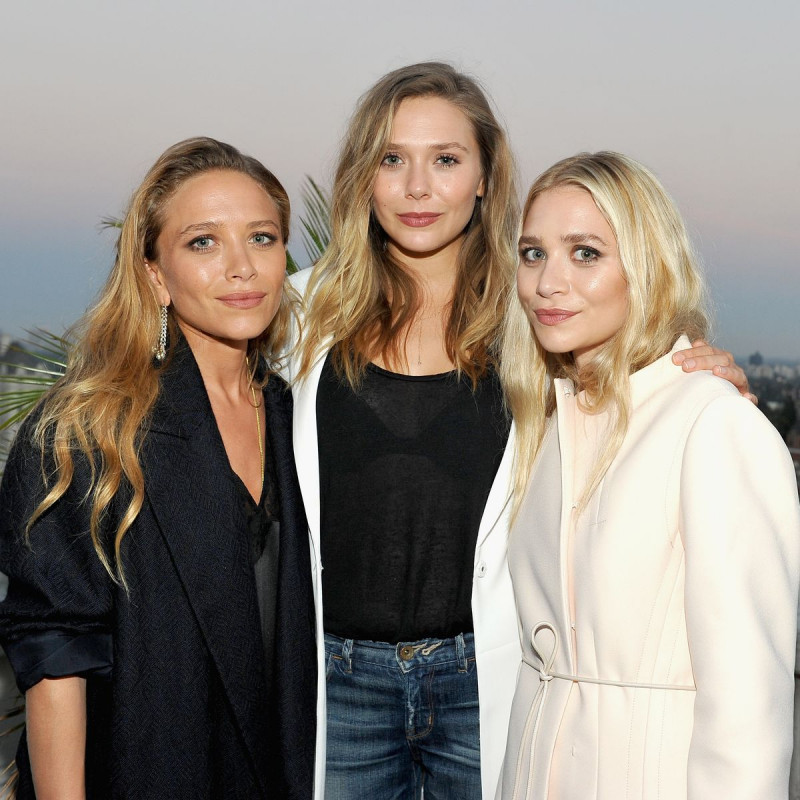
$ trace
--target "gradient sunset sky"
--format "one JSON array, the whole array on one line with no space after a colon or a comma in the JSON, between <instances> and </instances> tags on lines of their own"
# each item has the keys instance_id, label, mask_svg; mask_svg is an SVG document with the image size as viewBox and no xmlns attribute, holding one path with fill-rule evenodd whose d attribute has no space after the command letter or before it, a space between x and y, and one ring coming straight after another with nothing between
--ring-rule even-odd
<instances>
[{"instance_id":1,"label":"gradient sunset sky","mask_svg":"<svg viewBox=\"0 0 800 800\"><path fill-rule=\"evenodd\" d=\"M37 325L59 332L77 318L101 286L111 264L113 235L98 229L102 216L119 216L147 168L169 144L199 133L226 140L260 159L282 179L300 211L298 189L306 172L328 186L339 140L357 97L382 74L408 62L445 59L478 78L489 92L510 133L518 161L521 191L553 161L582 150L614 149L651 166L677 200L704 261L716 306L716 341L742 357L758 349L766 356L800 359L800 51L800 4L795 0L751 2L513 2L386 3L351 0L325 3L185 0L121 2L75 0L8 4L0 36L0 187L1 270L0 331L14 335ZM297 231L292 252L304 261Z\"/></svg>"}]
</instances>

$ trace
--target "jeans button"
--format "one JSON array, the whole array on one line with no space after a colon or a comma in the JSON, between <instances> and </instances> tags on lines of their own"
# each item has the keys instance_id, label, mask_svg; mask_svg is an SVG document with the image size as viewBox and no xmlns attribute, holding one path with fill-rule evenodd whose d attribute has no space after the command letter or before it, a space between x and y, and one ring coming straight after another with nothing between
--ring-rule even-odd
<instances>
[{"instance_id":1,"label":"jeans button","mask_svg":"<svg viewBox=\"0 0 800 800\"><path fill-rule=\"evenodd\" d=\"M407 661L412 659L414 655L414 650L412 646L408 645L405 645L400 648L400 656L403 660Z\"/></svg>"}]
</instances>

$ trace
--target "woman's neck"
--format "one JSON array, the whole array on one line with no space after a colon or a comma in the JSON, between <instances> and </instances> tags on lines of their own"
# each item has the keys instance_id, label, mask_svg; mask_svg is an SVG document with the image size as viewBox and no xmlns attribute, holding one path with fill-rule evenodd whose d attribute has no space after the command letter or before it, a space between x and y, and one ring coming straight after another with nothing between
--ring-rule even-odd
<instances>
[{"instance_id":1,"label":"woman's neck","mask_svg":"<svg viewBox=\"0 0 800 800\"><path fill-rule=\"evenodd\" d=\"M182 330L191 349L209 395L234 403L249 396L251 377L247 361L247 341L236 341L220 340L188 330Z\"/></svg>"},{"instance_id":2,"label":"woman's neck","mask_svg":"<svg viewBox=\"0 0 800 800\"><path fill-rule=\"evenodd\" d=\"M382 352L373 357L374 362L384 368L411 375L421 375L438 374L452 370L455 366L446 350L446 333L457 276L457 263L454 252L439 251L424 257L408 258L407 254L391 249L391 254L404 268L415 283L417 291L417 306L400 339L400 351L398 359L393 358L389 352Z\"/></svg>"},{"instance_id":3,"label":"woman's neck","mask_svg":"<svg viewBox=\"0 0 800 800\"><path fill-rule=\"evenodd\" d=\"M423 254L413 253L399 248L390 242L388 248L389 253L408 273L416 281L424 300L429 299L435 303L448 302L451 297L455 286L458 270L458 254L463 240L459 239L438 250Z\"/></svg>"}]
</instances>

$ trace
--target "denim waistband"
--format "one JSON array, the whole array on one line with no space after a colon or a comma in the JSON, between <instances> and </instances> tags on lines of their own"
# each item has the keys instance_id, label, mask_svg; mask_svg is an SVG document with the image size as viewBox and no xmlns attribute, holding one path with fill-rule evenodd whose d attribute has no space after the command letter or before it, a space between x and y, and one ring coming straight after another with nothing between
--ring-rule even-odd
<instances>
[{"instance_id":1,"label":"denim waistband","mask_svg":"<svg viewBox=\"0 0 800 800\"><path fill-rule=\"evenodd\" d=\"M451 638L433 638L412 642L402 642L395 644L365 640L345 639L325 632L325 650L330 655L341 658L347 663L347 669L351 671L353 661L368 663L379 666L398 667L405 672L413 669L453 663L457 664L459 671L467 671L468 662L475 659L474 633L459 634Z\"/></svg>"}]
</instances>

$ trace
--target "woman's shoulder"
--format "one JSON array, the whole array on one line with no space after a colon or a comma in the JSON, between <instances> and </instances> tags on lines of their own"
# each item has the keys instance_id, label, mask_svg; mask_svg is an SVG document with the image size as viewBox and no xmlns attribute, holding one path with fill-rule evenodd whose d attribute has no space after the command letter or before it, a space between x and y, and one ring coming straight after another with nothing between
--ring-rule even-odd
<instances>
[{"instance_id":1,"label":"woman's shoulder","mask_svg":"<svg viewBox=\"0 0 800 800\"><path fill-rule=\"evenodd\" d=\"M39 436L37 428L43 414L46 398L45 394L21 422L14 436L5 465L2 470L4 477L9 476L13 473L29 473L33 470L37 473L41 472L43 455L46 459L52 455L53 443L53 435L52 426L44 432L44 443Z\"/></svg>"},{"instance_id":2,"label":"woman's shoulder","mask_svg":"<svg viewBox=\"0 0 800 800\"><path fill-rule=\"evenodd\" d=\"M681 366L673 363L670 353L632 376L631 381L632 399L635 407L652 403L652 407L663 406L665 411L671 410L682 415L696 415L708 404L724 398L741 400L742 409L753 404L742 397L731 383L714 375L710 371L684 372Z\"/></svg>"}]
</instances>

